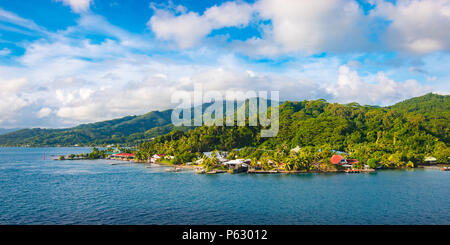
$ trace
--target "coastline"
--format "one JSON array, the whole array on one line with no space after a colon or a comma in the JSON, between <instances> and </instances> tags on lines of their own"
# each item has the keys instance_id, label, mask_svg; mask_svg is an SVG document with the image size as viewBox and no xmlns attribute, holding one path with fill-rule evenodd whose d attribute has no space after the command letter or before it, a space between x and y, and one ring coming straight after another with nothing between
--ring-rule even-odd
<instances>
[{"instance_id":1,"label":"coastline","mask_svg":"<svg viewBox=\"0 0 450 245\"><path fill-rule=\"evenodd\" d=\"M255 168L249 165L236 167L230 167L219 163L212 167L210 166L208 171L203 164L175 164L166 159L161 160L136 160L134 154L128 154L132 157L127 156L118 158L110 155L104 155L105 152L96 150L96 152L103 152L103 154L97 154L91 157L91 154L80 154L76 155L72 154L66 155L60 155L59 159L52 155L53 160L65 161L68 160L72 161L75 160L96 160L100 159L133 163L147 165L146 168L150 168L152 164L162 167L166 167L166 172L178 172L184 170L192 170L199 174L215 174L224 173L235 174L239 173L254 174L297 174L320 173L374 173L378 170L393 169L413 169L415 168L430 169L445 171L450 171L450 164L440 164L428 165L418 164L413 167L404 166L396 168L378 168L376 169L366 166L362 168L345 168L335 165L331 165L334 167L325 167L320 169L304 170L287 170L283 168L276 167L267 169ZM109 165L120 165L120 164L112 163ZM309 165L312 165L316 162L314 162Z\"/></svg>"}]
</instances>

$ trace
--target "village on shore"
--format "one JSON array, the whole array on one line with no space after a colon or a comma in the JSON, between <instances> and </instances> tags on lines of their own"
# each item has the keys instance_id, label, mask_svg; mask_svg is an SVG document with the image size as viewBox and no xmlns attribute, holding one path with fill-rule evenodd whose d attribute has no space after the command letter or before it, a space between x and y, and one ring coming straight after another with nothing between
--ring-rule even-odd
<instances>
[{"instance_id":1,"label":"village on shore","mask_svg":"<svg viewBox=\"0 0 450 245\"><path fill-rule=\"evenodd\" d=\"M277 163L269 158L264 164L261 160L239 158L230 156L229 152L221 151L203 152L200 159L182 164L174 164L170 161L175 157L164 154L154 154L146 160L139 160L131 150L118 148L114 150L111 147L106 150L100 150L94 147L92 152L88 154L78 154L80 155L71 154L67 156L63 155L53 160L77 160L90 159L88 160L102 159L124 161L146 164L154 165L167 166L166 171L171 172L178 172L184 169L190 169L200 174L237 173L260 174L287 173L322 173L326 172L345 173L371 173L376 171L376 168L361 163L356 159L349 158L349 153L332 150L333 154L328 161L319 161L311 163L314 167L313 170L297 170L287 169L286 163ZM447 165L438 164L436 158L429 156L424 159L423 164L416 167L438 169L444 171L449 171L450 167ZM299 151L301 147L297 147L290 150L293 152ZM112 162L111 165L118 165L118 163Z\"/></svg>"}]
</instances>

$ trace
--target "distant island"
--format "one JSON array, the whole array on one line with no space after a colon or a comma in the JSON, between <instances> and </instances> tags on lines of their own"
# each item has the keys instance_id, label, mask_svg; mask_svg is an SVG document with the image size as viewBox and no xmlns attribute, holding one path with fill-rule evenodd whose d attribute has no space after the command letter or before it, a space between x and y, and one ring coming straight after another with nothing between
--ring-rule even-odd
<instances>
[{"instance_id":1,"label":"distant island","mask_svg":"<svg viewBox=\"0 0 450 245\"><path fill-rule=\"evenodd\" d=\"M243 167L256 171L336 171L352 169L399 168L411 168L423 164L447 164L450 156L449 141L449 133L450 103L448 95L430 94L410 99L388 107L364 106L354 103L347 104L329 103L324 100L315 100L294 102L289 100L280 104L280 131L277 137L269 138L261 138L259 134L261 127L238 127L204 126L183 130L175 129L159 136L134 144L135 149L128 152L136 162L160 162L177 166L200 166L205 172L224 171L239 171ZM121 119L82 126L58 132L63 135L85 128L91 129L105 125L112 129L121 128L117 125L134 125L128 121L137 122L143 116L130 118L130 120ZM124 145L131 140L137 133L126 136L122 136ZM143 135L149 130L159 131L159 127L169 127L164 125L147 130ZM38 135L33 138L37 142L48 135L42 137ZM24 143L31 138L26 138L21 141L17 139L16 143ZM82 144L74 136L72 143ZM145 115L154 117L158 113L154 112ZM9 136L0 136L0 143L5 142L3 137ZM19 131L8 135L19 134ZM151 125L161 125L156 123Z\"/></svg>"}]
</instances>

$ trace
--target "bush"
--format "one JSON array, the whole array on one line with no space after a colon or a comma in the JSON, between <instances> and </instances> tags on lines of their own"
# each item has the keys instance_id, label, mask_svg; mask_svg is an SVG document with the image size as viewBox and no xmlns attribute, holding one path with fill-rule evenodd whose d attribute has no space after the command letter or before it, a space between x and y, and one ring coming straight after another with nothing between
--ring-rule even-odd
<instances>
[{"instance_id":1,"label":"bush","mask_svg":"<svg viewBox=\"0 0 450 245\"><path fill-rule=\"evenodd\" d=\"M408 162L406 165L407 168L414 168L415 167L413 162L409 161Z\"/></svg>"},{"instance_id":2,"label":"bush","mask_svg":"<svg viewBox=\"0 0 450 245\"><path fill-rule=\"evenodd\" d=\"M372 158L368 160L367 163L367 164L369 167L374 169L375 168L378 166L377 161L377 160Z\"/></svg>"}]
</instances>

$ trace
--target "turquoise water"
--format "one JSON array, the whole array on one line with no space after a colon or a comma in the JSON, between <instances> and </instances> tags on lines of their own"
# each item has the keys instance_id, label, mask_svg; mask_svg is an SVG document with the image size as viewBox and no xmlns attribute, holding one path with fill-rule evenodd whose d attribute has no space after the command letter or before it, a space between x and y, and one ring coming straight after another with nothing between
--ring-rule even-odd
<instances>
[{"instance_id":1,"label":"turquoise water","mask_svg":"<svg viewBox=\"0 0 450 245\"><path fill-rule=\"evenodd\" d=\"M141 164L110 165L111 161L104 160L88 161L57 161L49 160L50 155L89 152L89 148L0 148L0 224L450 224L450 172L420 169L416 170L379 171L372 174L342 174L254 175L240 174L198 175L189 171L174 173L165 172L163 167L146 168ZM42 159L45 152L47 160Z\"/></svg>"}]
</instances>

